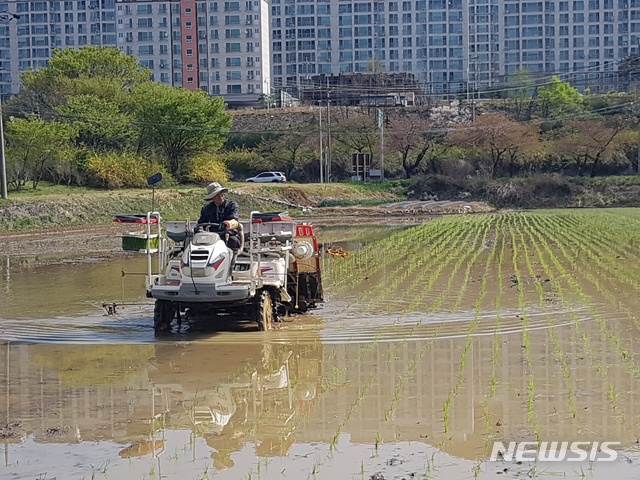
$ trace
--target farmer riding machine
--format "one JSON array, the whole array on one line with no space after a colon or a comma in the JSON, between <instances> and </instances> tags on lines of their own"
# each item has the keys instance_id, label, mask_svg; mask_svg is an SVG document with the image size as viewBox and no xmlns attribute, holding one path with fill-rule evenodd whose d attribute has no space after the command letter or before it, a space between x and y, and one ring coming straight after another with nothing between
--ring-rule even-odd
<instances>
[{"instance_id":1,"label":"farmer riding machine","mask_svg":"<svg viewBox=\"0 0 640 480\"><path fill-rule=\"evenodd\" d=\"M235 252L226 246L224 224L206 224L184 221L170 221L163 223L159 212L148 212L146 220L146 237L155 240L154 249L148 242L143 250L147 255L147 270L146 283L147 297L155 299L154 326L156 332L169 330L174 320L180 323L185 315L210 318L249 319L256 322L261 331L271 330L272 324L288 314L305 312L323 302L323 296L318 245L312 225L295 222L285 214L263 213L252 211L248 221L239 221L240 248ZM153 272L153 256L157 256L157 270Z\"/></svg>"}]
</instances>

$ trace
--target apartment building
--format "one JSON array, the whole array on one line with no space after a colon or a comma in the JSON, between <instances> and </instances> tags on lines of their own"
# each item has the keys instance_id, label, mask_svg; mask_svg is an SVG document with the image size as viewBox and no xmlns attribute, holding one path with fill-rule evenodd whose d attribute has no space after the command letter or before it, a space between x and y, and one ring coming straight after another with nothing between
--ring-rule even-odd
<instances>
[{"instance_id":1,"label":"apartment building","mask_svg":"<svg viewBox=\"0 0 640 480\"><path fill-rule=\"evenodd\" d=\"M640 30L640 0L573 0L533 1L511 0L408 0L386 1L300 0L271 0L271 21L273 45L273 87L294 90L314 75L359 72L410 72L424 87L425 93L440 96L463 93L469 89L485 89L500 86L519 68L526 68L531 74L543 77L558 74L580 89L588 87L593 91L604 91L621 88L616 73L618 61L639 50Z\"/></svg>"},{"instance_id":2,"label":"apartment building","mask_svg":"<svg viewBox=\"0 0 640 480\"><path fill-rule=\"evenodd\" d=\"M582 90L588 87L594 92L625 89L616 73L619 62L631 53L640 53L640 0L561 0L539 1L505 0L399 0L395 1L335 0L250 0L228 1L168 0L60 0L20 1L0 1L0 94L4 97L19 91L19 71L45 66L54 48L77 48L87 45L117 46L151 69L155 81L191 89L200 88L213 95L221 95L232 105L256 103L262 94L284 91L294 94L315 75L366 72L410 73L421 84L425 94L441 98L489 88L500 88L519 67L543 78L558 74Z\"/></svg>"},{"instance_id":3,"label":"apartment building","mask_svg":"<svg viewBox=\"0 0 640 480\"><path fill-rule=\"evenodd\" d=\"M230 105L254 104L266 90L270 90L270 69L268 7L267 0L217 1L158 1L94 0L64 1L0 2L0 94L5 96L19 92L19 71L46 66L54 48L77 48L87 45L113 46L137 57L142 65L152 70L154 81L190 89L201 89L213 95L222 95Z\"/></svg>"}]
</instances>

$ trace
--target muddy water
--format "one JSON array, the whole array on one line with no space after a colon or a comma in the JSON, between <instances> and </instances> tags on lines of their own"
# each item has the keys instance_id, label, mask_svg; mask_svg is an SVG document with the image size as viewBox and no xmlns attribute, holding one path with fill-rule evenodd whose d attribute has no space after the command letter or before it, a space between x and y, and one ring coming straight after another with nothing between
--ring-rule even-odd
<instances>
[{"instance_id":1,"label":"muddy water","mask_svg":"<svg viewBox=\"0 0 640 480\"><path fill-rule=\"evenodd\" d=\"M153 337L151 310L138 275L146 266L140 257L115 257L105 262L39 266L5 263L0 314L0 442L4 451L0 478L108 478L113 479L372 478L531 478L532 465L486 461L492 440L608 440L622 442L623 455L611 464L567 463L538 466L532 477L561 473L567 478L638 477L640 402L636 371L640 350L635 322L603 294L604 288L588 290L593 305L583 305L568 295L570 307L556 300L540 306L535 282L521 281L526 312L527 349L524 344L519 289L508 282L513 269L500 272L506 285L481 297L481 282L464 282L464 268L446 267L434 290L420 303L386 292L397 270L391 265L381 272L387 287L362 287L355 278L345 286L326 285L330 301L321 309L265 334L223 326L196 328L159 341ZM358 247L388 235L366 231L326 235L326 244L345 246L353 256ZM497 283L499 272L485 270L488 252L482 252L470 268L469 279L487 276ZM616 283L617 293L628 309L640 309L631 287ZM128 303L114 316L103 316L101 302ZM328 272L346 259L326 258L325 267ZM617 345L622 345L631 355L624 361ZM494 300L503 296L499 311ZM562 348L558 356L553 338Z\"/></svg>"}]
</instances>

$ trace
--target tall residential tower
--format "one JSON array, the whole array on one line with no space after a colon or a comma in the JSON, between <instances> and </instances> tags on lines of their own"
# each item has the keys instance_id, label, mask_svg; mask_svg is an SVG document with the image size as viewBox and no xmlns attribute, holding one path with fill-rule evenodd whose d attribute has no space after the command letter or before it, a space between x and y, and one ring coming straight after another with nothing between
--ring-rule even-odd
<instances>
[{"instance_id":1,"label":"tall residential tower","mask_svg":"<svg viewBox=\"0 0 640 480\"><path fill-rule=\"evenodd\" d=\"M17 1L0 1L0 94L4 97L19 91L19 71L45 66L54 48L77 48L87 45L115 46L133 55L152 70L155 81L191 89L200 88L213 95L222 95L232 105L256 103L262 94L298 89L316 75L364 72L411 73L425 94L443 98L477 89L500 88L519 67L544 78L559 75L580 89L590 88L593 92L623 89L616 73L620 61L632 53L640 53L640 0L563 0L541 1L505 0L414 0L382 1L312 0L247 0L237 1L157 0L61 0Z\"/></svg>"}]
</instances>

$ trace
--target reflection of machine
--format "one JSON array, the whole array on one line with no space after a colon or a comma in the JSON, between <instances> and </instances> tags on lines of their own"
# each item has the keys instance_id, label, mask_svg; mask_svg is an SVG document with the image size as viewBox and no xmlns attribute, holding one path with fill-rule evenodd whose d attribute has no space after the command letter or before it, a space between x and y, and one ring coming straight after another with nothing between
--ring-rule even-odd
<instances>
[{"instance_id":1,"label":"reflection of machine","mask_svg":"<svg viewBox=\"0 0 640 480\"><path fill-rule=\"evenodd\" d=\"M195 222L166 222L166 229L158 212L148 212L145 233L141 250L147 253L147 296L156 299L154 322L156 332L169 329L174 319L182 321L181 312L243 315L255 319L261 330L269 330L273 321L280 315L308 310L323 300L318 244L311 226L294 222L283 214L263 214L252 211L248 222L240 222L238 229L241 245L237 253L227 247L223 237L228 234L222 224L205 224L197 227ZM152 271L152 256L158 256L157 274ZM198 227L205 227L211 231L198 231ZM168 240L173 241L173 247L167 248Z\"/></svg>"},{"instance_id":2,"label":"reflection of machine","mask_svg":"<svg viewBox=\"0 0 640 480\"><path fill-rule=\"evenodd\" d=\"M160 400L161 406L154 405L154 411L163 410L166 428L191 428L196 436L203 437L209 445L217 451L213 453L214 463L220 468L230 466L230 454L241 449L246 442L255 442L257 455L283 455L295 441L294 432L300 421L310 410L315 400L320 379L321 345L306 346L282 344L243 344L241 348L236 344L189 344L178 348L174 345L157 344L153 370L149 373L155 398Z\"/></svg>"}]
</instances>

